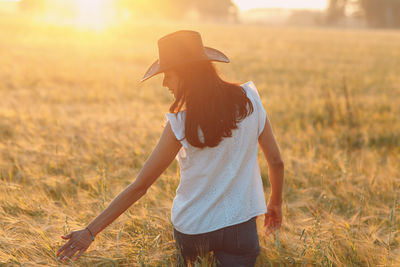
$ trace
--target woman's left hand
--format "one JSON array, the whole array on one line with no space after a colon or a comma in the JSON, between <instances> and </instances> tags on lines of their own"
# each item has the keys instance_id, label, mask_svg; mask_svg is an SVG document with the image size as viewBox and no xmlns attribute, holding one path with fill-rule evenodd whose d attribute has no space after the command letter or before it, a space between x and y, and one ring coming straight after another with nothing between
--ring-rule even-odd
<instances>
[{"instance_id":1,"label":"woman's left hand","mask_svg":"<svg viewBox=\"0 0 400 267\"><path fill-rule=\"evenodd\" d=\"M79 256L85 252L93 241L92 240L91 235L87 229L83 229L81 230L73 231L69 234L65 236L61 236L61 238L65 239L69 239L69 241L60 248L56 253L56 255L62 254L57 259L62 261L67 259L71 259L74 254L79 251L79 253L75 256L74 260L77 260Z\"/></svg>"},{"instance_id":2,"label":"woman's left hand","mask_svg":"<svg viewBox=\"0 0 400 267\"><path fill-rule=\"evenodd\" d=\"M266 227L265 232L266 236L267 236L271 233L275 232L277 230L281 227L282 219L282 211L281 204L275 204L270 202L268 205L267 209L267 213L265 214L264 225Z\"/></svg>"}]
</instances>

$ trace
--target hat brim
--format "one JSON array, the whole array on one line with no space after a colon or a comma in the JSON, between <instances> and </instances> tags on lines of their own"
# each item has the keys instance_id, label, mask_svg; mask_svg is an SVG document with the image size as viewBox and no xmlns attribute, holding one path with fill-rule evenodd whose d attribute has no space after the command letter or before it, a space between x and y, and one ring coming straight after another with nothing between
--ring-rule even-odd
<instances>
[{"instance_id":1,"label":"hat brim","mask_svg":"<svg viewBox=\"0 0 400 267\"><path fill-rule=\"evenodd\" d=\"M229 63L230 61L228 57L225 54L218 50L210 47L204 47L204 50L206 55L209 60L214 61ZM140 82L142 82L150 78L155 75L165 71L165 69L161 69L158 58L148 69L144 75Z\"/></svg>"}]
</instances>

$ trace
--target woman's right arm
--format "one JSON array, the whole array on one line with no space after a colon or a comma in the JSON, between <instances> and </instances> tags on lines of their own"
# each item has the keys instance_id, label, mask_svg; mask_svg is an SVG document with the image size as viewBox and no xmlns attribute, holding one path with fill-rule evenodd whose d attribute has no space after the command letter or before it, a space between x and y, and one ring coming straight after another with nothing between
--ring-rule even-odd
<instances>
[{"instance_id":1,"label":"woman's right arm","mask_svg":"<svg viewBox=\"0 0 400 267\"><path fill-rule=\"evenodd\" d=\"M265 216L266 235L274 230L278 229L281 225L282 217L281 207L284 176L284 164L280 153L279 148L274 136L270 122L267 115L264 128L258 139L259 144L265 156L268 163L269 178L271 185L271 192L270 199L268 205L268 211Z\"/></svg>"}]
</instances>

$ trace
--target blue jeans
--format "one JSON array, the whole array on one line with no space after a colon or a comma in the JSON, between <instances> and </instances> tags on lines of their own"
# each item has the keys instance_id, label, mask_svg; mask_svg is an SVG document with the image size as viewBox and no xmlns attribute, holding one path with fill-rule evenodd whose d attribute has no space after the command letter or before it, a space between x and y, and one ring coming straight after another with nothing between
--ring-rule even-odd
<instances>
[{"instance_id":1,"label":"blue jeans","mask_svg":"<svg viewBox=\"0 0 400 267\"><path fill-rule=\"evenodd\" d=\"M197 256L205 257L209 251L213 251L216 259L217 266L224 267L253 267L260 250L259 242L258 238L256 220L257 217L254 217L245 222L223 228L207 233L190 235L179 232L174 227L174 235L176 247L178 250L178 266L188 266L189 261L193 267Z\"/></svg>"}]
</instances>

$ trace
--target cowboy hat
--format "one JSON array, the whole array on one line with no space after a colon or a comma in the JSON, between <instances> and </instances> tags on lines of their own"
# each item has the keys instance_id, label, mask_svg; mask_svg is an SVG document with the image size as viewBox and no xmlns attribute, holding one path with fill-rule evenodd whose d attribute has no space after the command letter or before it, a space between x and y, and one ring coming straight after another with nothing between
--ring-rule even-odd
<instances>
[{"instance_id":1,"label":"cowboy hat","mask_svg":"<svg viewBox=\"0 0 400 267\"><path fill-rule=\"evenodd\" d=\"M144 81L155 75L177 66L187 63L206 60L223 62L228 63L230 62L229 58L219 50L212 48L203 46L202 40L200 35L197 31L181 30L169 34L159 39L158 42L159 58L147 70L140 82Z\"/></svg>"}]
</instances>

